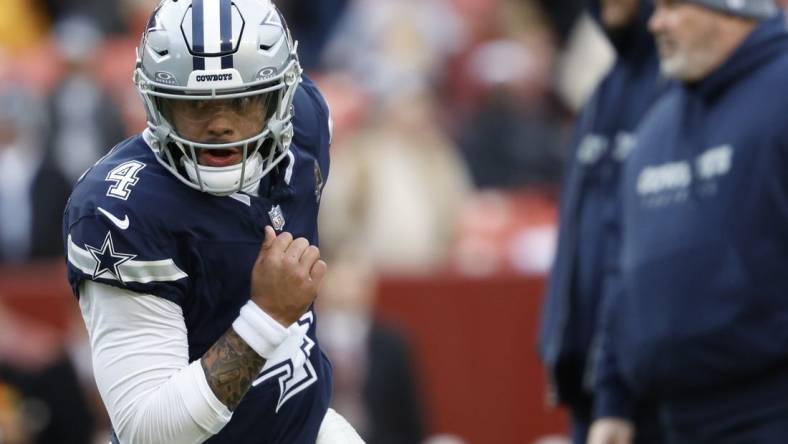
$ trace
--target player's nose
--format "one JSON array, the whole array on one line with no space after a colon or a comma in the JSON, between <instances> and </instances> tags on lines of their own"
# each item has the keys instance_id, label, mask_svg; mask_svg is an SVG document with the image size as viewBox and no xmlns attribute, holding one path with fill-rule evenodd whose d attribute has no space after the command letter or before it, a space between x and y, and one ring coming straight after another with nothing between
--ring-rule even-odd
<instances>
[{"instance_id":1,"label":"player's nose","mask_svg":"<svg viewBox=\"0 0 788 444\"><path fill-rule=\"evenodd\" d=\"M236 131L232 121L228 117L221 115L224 113L217 113L210 119L209 119L204 128L205 134L211 139L229 139L236 135Z\"/></svg>"}]
</instances>

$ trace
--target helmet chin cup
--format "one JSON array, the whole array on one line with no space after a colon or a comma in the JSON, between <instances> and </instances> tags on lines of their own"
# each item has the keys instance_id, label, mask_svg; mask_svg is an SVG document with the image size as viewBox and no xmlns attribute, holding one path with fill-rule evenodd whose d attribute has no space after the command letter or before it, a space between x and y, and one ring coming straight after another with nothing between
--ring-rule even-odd
<instances>
[{"instance_id":1,"label":"helmet chin cup","mask_svg":"<svg viewBox=\"0 0 788 444\"><path fill-rule=\"evenodd\" d=\"M227 195L239 191L253 192L252 188L256 186L262 177L263 167L263 160L260 152L255 152L244 162L225 167L214 167L196 164L189 156L183 156L181 162L184 170L189 179L202 185L203 191L218 195Z\"/></svg>"}]
</instances>

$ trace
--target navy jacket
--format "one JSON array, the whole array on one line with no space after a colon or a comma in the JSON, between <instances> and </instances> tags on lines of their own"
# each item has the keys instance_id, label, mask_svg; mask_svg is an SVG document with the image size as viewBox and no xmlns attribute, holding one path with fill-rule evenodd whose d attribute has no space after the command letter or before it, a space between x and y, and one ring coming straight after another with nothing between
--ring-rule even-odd
<instances>
[{"instance_id":1,"label":"navy jacket","mask_svg":"<svg viewBox=\"0 0 788 444\"><path fill-rule=\"evenodd\" d=\"M788 370L788 151L788 35L782 16L761 23L719 69L695 85L675 85L658 103L637 132L637 143L625 169L622 268L622 291L611 306L600 373L597 408L600 415L627 416L633 397L645 395L664 401L712 392L729 391L741 382Z\"/></svg>"},{"instance_id":2,"label":"navy jacket","mask_svg":"<svg viewBox=\"0 0 788 444\"><path fill-rule=\"evenodd\" d=\"M283 230L318 244L317 222L320 194L329 169L329 142L328 109L315 85L306 77L294 96L294 139L284 165L261 181L259 197L241 193L225 197L214 196L187 187L161 165L143 136L136 136L120 144L86 173L76 186L65 213L63 226L69 278L74 294L78 297L81 284L88 280L166 299L179 305L183 311L187 334L190 362L198 359L230 328L240 309L249 300L251 271L263 239L264 227L281 221ZM331 396L331 366L317 343L315 312L309 311L297 322L304 336L292 335L267 362L225 427L206 442L214 443L283 444L314 443Z\"/></svg>"},{"instance_id":3,"label":"navy jacket","mask_svg":"<svg viewBox=\"0 0 788 444\"><path fill-rule=\"evenodd\" d=\"M632 131L659 95L658 60L653 40L645 25L652 10L650 1L641 1L638 20L630 27L609 36L618 53L617 62L598 87L579 118L570 150L563 187L557 255L550 280L543 311L539 343L541 356L562 401L571 403L576 400L586 398L588 390L583 387L591 344L596 330L598 306L609 285L608 281L615 272L619 246L619 180L621 164L632 145ZM594 0L591 13L598 17L599 3Z\"/></svg>"}]
</instances>

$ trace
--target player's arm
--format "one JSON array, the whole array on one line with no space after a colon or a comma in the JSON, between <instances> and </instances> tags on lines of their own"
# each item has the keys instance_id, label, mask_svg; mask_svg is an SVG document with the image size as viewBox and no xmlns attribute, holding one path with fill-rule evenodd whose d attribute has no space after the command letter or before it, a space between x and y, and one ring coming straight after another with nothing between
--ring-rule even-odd
<instances>
[{"instance_id":1,"label":"player's arm","mask_svg":"<svg viewBox=\"0 0 788 444\"><path fill-rule=\"evenodd\" d=\"M252 301L244 307L238 321L198 361L188 364L188 343L182 310L177 304L163 299L89 281L82 285L80 304L90 335L96 381L120 441L124 443L146 442L199 443L219 432L230 420L232 413L263 366L265 356L287 337L285 326L295 322L313 301L326 267L319 259L319 251L302 239L293 241L289 233L276 237L270 227L252 273Z\"/></svg>"},{"instance_id":2,"label":"player's arm","mask_svg":"<svg viewBox=\"0 0 788 444\"><path fill-rule=\"evenodd\" d=\"M235 409L255 378L259 373L265 363L265 359L252 349L232 328L220 338L202 357L200 361L209 386L218 399L231 410Z\"/></svg>"},{"instance_id":3,"label":"player's arm","mask_svg":"<svg viewBox=\"0 0 788 444\"><path fill-rule=\"evenodd\" d=\"M201 361L208 383L218 399L232 411L237 406L262 368L265 360L286 337L286 327L294 323L309 309L317 293L317 287L325 274L326 266L320 259L319 249L303 238L293 240L292 235L285 233L277 237L271 227L267 227L265 240L252 272L252 290L251 301L242 310L241 315L230 330L215 343L203 356Z\"/></svg>"}]
</instances>

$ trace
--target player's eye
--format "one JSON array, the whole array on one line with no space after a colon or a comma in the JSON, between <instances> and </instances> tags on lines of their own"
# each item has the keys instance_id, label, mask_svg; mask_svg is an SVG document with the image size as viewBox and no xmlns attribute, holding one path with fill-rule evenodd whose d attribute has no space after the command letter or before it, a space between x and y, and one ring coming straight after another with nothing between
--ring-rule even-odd
<instances>
[{"instance_id":1,"label":"player's eye","mask_svg":"<svg viewBox=\"0 0 788 444\"><path fill-rule=\"evenodd\" d=\"M258 101L256 97L243 97L239 98L231 99L230 105L233 110L237 112L248 112L252 110L252 106L256 105Z\"/></svg>"},{"instance_id":2,"label":"player's eye","mask_svg":"<svg viewBox=\"0 0 788 444\"><path fill-rule=\"evenodd\" d=\"M210 106L210 102L205 100L192 100L187 102L187 107L189 111L193 111L197 112L202 111L206 109Z\"/></svg>"}]
</instances>

